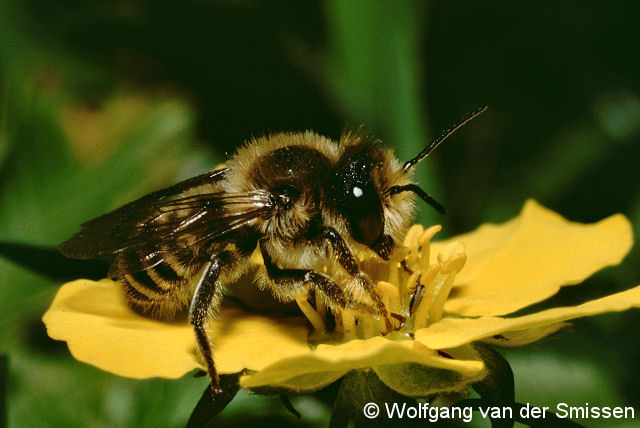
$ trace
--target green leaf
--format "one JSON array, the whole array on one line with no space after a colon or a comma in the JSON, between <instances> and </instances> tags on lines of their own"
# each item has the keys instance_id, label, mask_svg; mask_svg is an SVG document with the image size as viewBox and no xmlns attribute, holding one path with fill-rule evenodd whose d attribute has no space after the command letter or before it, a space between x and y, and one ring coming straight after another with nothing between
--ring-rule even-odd
<instances>
[{"instance_id":1,"label":"green leaf","mask_svg":"<svg viewBox=\"0 0 640 428\"><path fill-rule=\"evenodd\" d=\"M354 370L345 375L342 381L333 407L330 428L346 427L350 421L354 421L358 427L362 424L369 426L383 425L382 420L386 421L386 416L383 411L385 403L396 403L400 406L404 403L411 406L416 406L415 400L405 397L390 389L382 382L372 370ZM380 412L378 416L371 418L365 417L365 406L369 405L374 402Z\"/></svg>"},{"instance_id":2,"label":"green leaf","mask_svg":"<svg viewBox=\"0 0 640 428\"><path fill-rule=\"evenodd\" d=\"M374 371L382 382L395 391L407 397L424 398L437 393L456 392L464 391L470 383L477 381L484 373L472 378L466 377L457 372L429 367L418 364L410 363L401 363L374 367Z\"/></svg>"},{"instance_id":3,"label":"green leaf","mask_svg":"<svg viewBox=\"0 0 640 428\"><path fill-rule=\"evenodd\" d=\"M631 376L627 371L623 371L618 361L620 351L612 350L610 354L598 348L603 340L597 338L593 344L588 346L584 345L585 338L593 338L593 332L582 332L577 328L573 335L569 335L561 341L546 340L527 350L505 349L504 352L510 363L516 376L516 381L518 400L525 403L531 403L539 407L547 406L553 411L557 411L556 406L560 403L566 403L572 406L583 406L585 402L592 406L634 406L634 397L621 389L613 373L617 373L621 376ZM598 427L619 427L622 421L613 419L599 419ZM593 426L593 419L579 419L574 420L587 426Z\"/></svg>"},{"instance_id":4,"label":"green leaf","mask_svg":"<svg viewBox=\"0 0 640 428\"><path fill-rule=\"evenodd\" d=\"M25 244L9 243L0 241L0 256L20 266L54 281L56 286L60 283L69 281L80 278L84 278L98 280L105 277L109 266L108 263L98 260L77 260L64 257L56 248Z\"/></svg>"},{"instance_id":5,"label":"green leaf","mask_svg":"<svg viewBox=\"0 0 640 428\"><path fill-rule=\"evenodd\" d=\"M481 343L475 343L474 347L487 367L488 373L486 377L481 381L474 384L473 387L483 399L487 403L492 406L512 406L515 399L515 392L513 372L509 364L504 357L488 345ZM492 419L492 425L494 428L499 427L513 427L514 420L507 419Z\"/></svg>"},{"instance_id":6,"label":"green leaf","mask_svg":"<svg viewBox=\"0 0 640 428\"><path fill-rule=\"evenodd\" d=\"M503 403L497 407L497 403L487 400L475 398L476 399L465 399L456 403L453 407L464 409L465 408L472 408L475 412L485 411L490 413L493 406L497 412L505 413L505 408L510 408L513 415L513 419L518 422L534 428L541 427L564 427L585 428L581 425L566 418L560 418L554 412L546 411L544 418L540 417L533 417L533 409L536 408L540 409L540 407L528 403L526 404L514 402L509 404ZM501 419L492 419L492 426L496 427L505 426L512 426L512 421L501 422ZM542 414L540 410L535 410L535 414L540 415Z\"/></svg>"},{"instance_id":7,"label":"green leaf","mask_svg":"<svg viewBox=\"0 0 640 428\"><path fill-rule=\"evenodd\" d=\"M0 426L6 426L7 420L7 415L6 410L7 406L8 376L8 356L0 353Z\"/></svg>"},{"instance_id":8,"label":"green leaf","mask_svg":"<svg viewBox=\"0 0 640 428\"><path fill-rule=\"evenodd\" d=\"M293 415L298 419L302 418L301 417L301 413L296 410L288 396L284 394L280 394L280 399L287 411Z\"/></svg>"}]
</instances>

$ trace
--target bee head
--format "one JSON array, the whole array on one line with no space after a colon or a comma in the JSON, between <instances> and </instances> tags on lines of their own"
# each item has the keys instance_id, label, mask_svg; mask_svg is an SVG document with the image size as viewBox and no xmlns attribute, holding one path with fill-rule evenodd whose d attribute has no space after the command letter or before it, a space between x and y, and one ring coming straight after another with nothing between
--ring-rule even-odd
<instances>
[{"instance_id":1,"label":"bee head","mask_svg":"<svg viewBox=\"0 0 640 428\"><path fill-rule=\"evenodd\" d=\"M375 168L379 168L381 160L375 148L367 144L357 144L351 146L347 146L336 166L331 189L333 196L337 202L337 209L346 220L352 237L357 241L369 247L374 247L382 238L385 224L382 204L379 191L372 177L372 172Z\"/></svg>"},{"instance_id":2,"label":"bee head","mask_svg":"<svg viewBox=\"0 0 640 428\"><path fill-rule=\"evenodd\" d=\"M441 143L461 127L486 110L486 105L470 113L444 131L419 154L402 165L391 159L391 155L370 142L365 137L347 135L340 143L344 145L343 151L335 168L331 189L333 199L337 201L337 209L346 221L351 235L356 241L369 247L384 258L389 258L384 248L390 248L387 241L393 238L404 226L410 218L413 205L405 198L395 199L394 195L405 192L411 192L415 194L441 213L445 212L444 207L416 184L411 182L411 177L414 167Z\"/></svg>"}]
</instances>

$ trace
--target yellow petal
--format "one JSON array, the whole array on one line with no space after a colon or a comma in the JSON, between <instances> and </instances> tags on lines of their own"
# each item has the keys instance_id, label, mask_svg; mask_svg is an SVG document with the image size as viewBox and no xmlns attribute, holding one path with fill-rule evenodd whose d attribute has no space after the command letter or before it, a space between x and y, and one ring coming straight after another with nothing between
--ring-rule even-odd
<instances>
[{"instance_id":1,"label":"yellow petal","mask_svg":"<svg viewBox=\"0 0 640 428\"><path fill-rule=\"evenodd\" d=\"M468 262L458 275L450 297L445 306L445 311L464 316L492 316L510 313L554 295L562 286L576 284L604 267L618 264L628 252L632 245L632 229L628 220L619 213L593 224L583 224L569 221L529 199L518 217L500 225L487 224L470 233L458 236L446 241L432 244L432 261L440 250L453 241L461 242L465 245Z\"/></svg>"},{"instance_id":2,"label":"yellow petal","mask_svg":"<svg viewBox=\"0 0 640 428\"><path fill-rule=\"evenodd\" d=\"M75 358L104 370L128 377L137 378L159 377L176 378L200 366L195 357L195 343L192 330L186 323L178 324L164 323L137 315L128 308L118 284L107 279L97 282L86 280L78 280L66 284L59 290L51 306L43 318L49 335L53 339L66 341L72 354Z\"/></svg>"},{"instance_id":3,"label":"yellow petal","mask_svg":"<svg viewBox=\"0 0 640 428\"><path fill-rule=\"evenodd\" d=\"M118 284L110 280L93 281L79 280L62 286L43 319L50 337L66 341L73 356L77 359L118 375L136 378L160 377L178 378L194 368L203 368L197 356L193 330L184 320L174 322L158 321L134 313L128 307ZM308 352L309 348L306 341L307 329L299 318L281 319L250 315L236 307L222 310L221 320L214 322L210 328L215 346L214 357L219 373L234 373L246 368L258 370L283 358Z\"/></svg>"},{"instance_id":4,"label":"yellow petal","mask_svg":"<svg viewBox=\"0 0 640 428\"><path fill-rule=\"evenodd\" d=\"M235 373L244 369L259 370L271 365L278 361L307 353L310 349L307 340L309 330L301 317L286 318L268 317L252 314L237 308L225 308L221 314L220 320L211 323L209 330L214 343L214 360L219 373Z\"/></svg>"},{"instance_id":5,"label":"yellow petal","mask_svg":"<svg viewBox=\"0 0 640 428\"><path fill-rule=\"evenodd\" d=\"M518 347L533 343L566 327L570 324L561 322L523 330L504 332L481 340L485 343L507 348Z\"/></svg>"},{"instance_id":6,"label":"yellow petal","mask_svg":"<svg viewBox=\"0 0 640 428\"><path fill-rule=\"evenodd\" d=\"M541 327L580 317L596 315L601 313L623 311L635 307L640 307L640 286L576 306L555 308L524 316L513 318L485 317L473 319L466 319L446 318L414 333L416 340L433 349L451 348L507 332L541 328Z\"/></svg>"},{"instance_id":7,"label":"yellow petal","mask_svg":"<svg viewBox=\"0 0 640 428\"><path fill-rule=\"evenodd\" d=\"M296 357L284 359L256 373L244 376L240 380L241 387L252 388L269 385L276 387L280 386L299 391L313 389L299 379L306 380L316 374L325 379L325 385L354 369L360 369L398 363L416 363L430 367L455 371L470 377L479 373L485 368L481 361L458 360L442 357L422 345L411 340L392 340L379 336L364 340L353 340L344 344L334 345L321 344L314 350ZM319 387L316 381L314 388Z\"/></svg>"}]
</instances>

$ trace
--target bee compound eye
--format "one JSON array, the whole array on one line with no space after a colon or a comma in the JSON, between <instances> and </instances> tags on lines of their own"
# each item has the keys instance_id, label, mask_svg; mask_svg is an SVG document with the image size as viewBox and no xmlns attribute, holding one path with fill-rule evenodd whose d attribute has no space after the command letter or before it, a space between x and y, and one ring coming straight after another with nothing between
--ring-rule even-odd
<instances>
[{"instance_id":1,"label":"bee compound eye","mask_svg":"<svg viewBox=\"0 0 640 428\"><path fill-rule=\"evenodd\" d=\"M344 208L344 212L349 222L352 235L357 241L366 245L371 246L377 242L383 233L384 225L383 213L381 203L376 191L369 185L355 185L350 188L350 197L346 198Z\"/></svg>"}]
</instances>

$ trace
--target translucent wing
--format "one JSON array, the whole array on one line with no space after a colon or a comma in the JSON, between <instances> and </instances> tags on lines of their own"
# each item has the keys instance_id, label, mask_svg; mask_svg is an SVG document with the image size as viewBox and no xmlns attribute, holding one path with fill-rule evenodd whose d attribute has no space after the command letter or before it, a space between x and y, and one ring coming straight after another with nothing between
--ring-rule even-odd
<instances>
[{"instance_id":1,"label":"translucent wing","mask_svg":"<svg viewBox=\"0 0 640 428\"><path fill-rule=\"evenodd\" d=\"M132 273L152 267L173 255L186 252L197 244L223 240L235 230L270 212L273 206L272 198L267 191L257 191L240 194L224 193L218 184L226 170L220 170L198 176L162 190L152 193L82 225L82 230L59 246L59 250L67 257L84 259L118 257L126 260L126 273ZM118 266L114 264L109 276L119 276L124 272L118 272Z\"/></svg>"}]
</instances>

